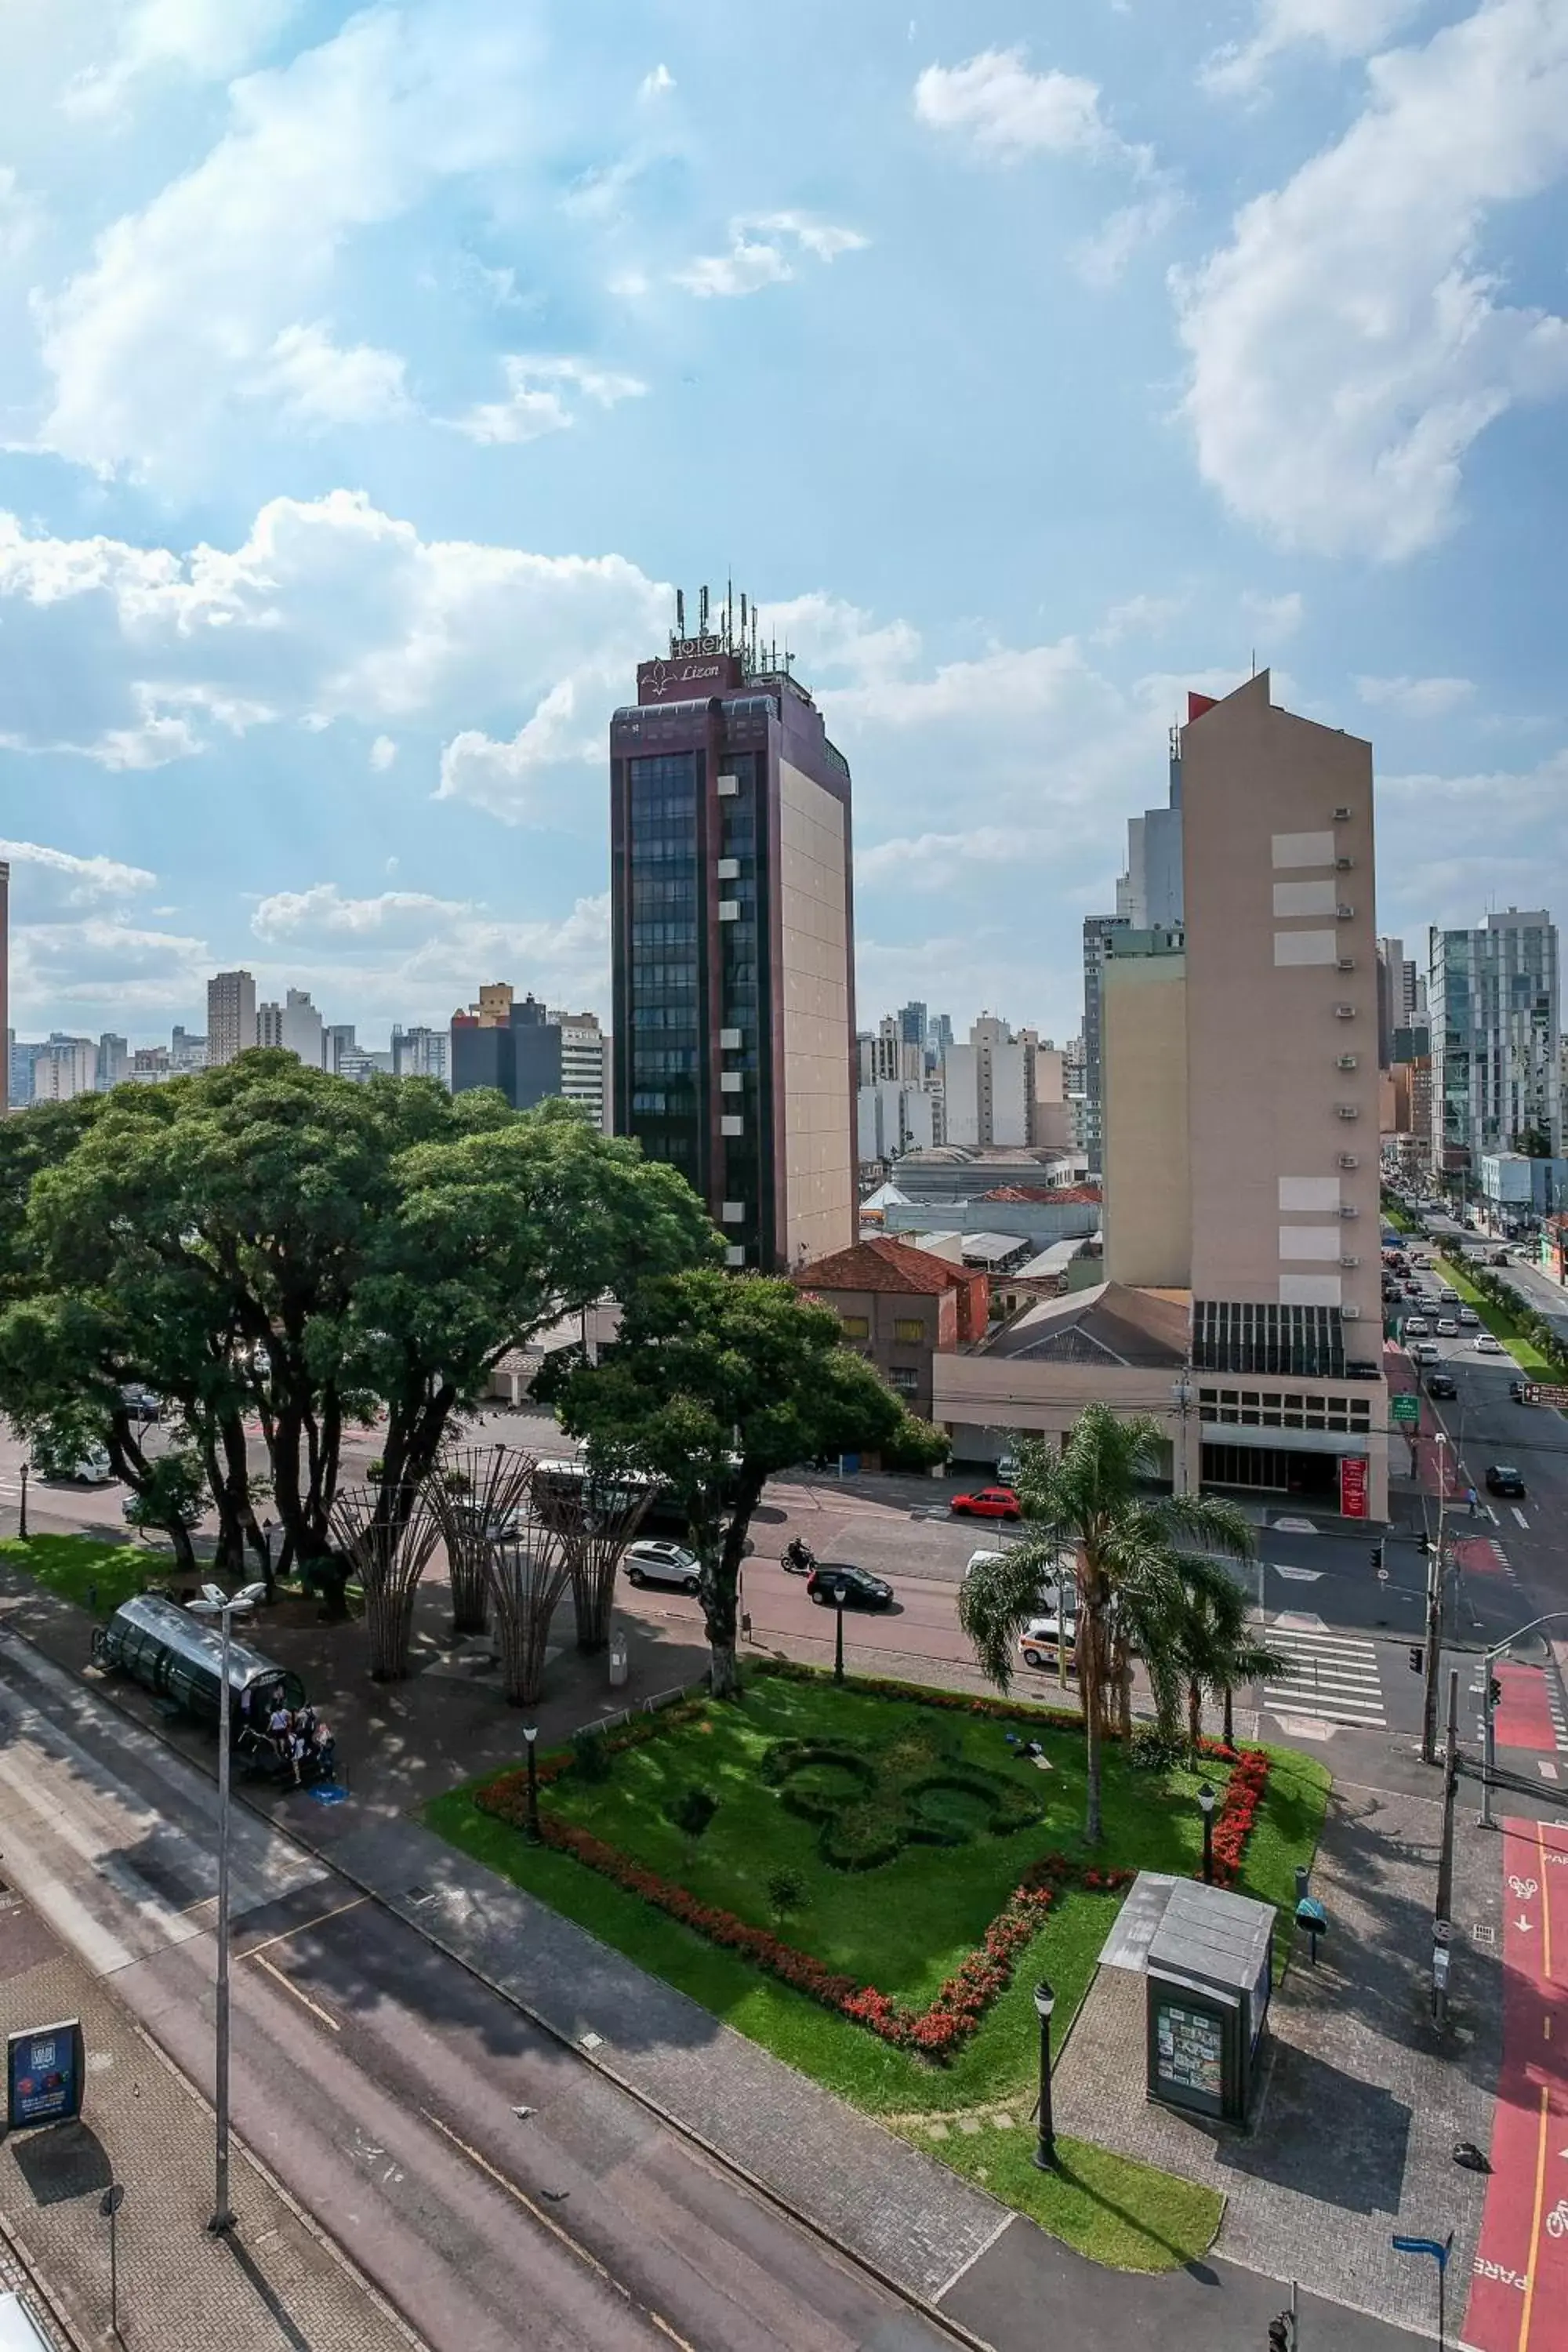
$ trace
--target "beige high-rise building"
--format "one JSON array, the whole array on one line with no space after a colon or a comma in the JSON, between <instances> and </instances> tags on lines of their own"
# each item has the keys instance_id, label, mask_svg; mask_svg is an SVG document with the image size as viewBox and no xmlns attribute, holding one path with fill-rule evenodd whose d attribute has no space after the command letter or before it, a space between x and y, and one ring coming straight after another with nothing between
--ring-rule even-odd
<instances>
[{"instance_id":1,"label":"beige high-rise building","mask_svg":"<svg viewBox=\"0 0 1568 2352\"><path fill-rule=\"evenodd\" d=\"M1192 1213L1188 1135L1186 962L1181 929L1121 931L1107 939L1100 977L1102 1067L1102 1178L1106 1279L1131 1286L1187 1290L1191 1281Z\"/></svg>"},{"instance_id":2,"label":"beige high-rise building","mask_svg":"<svg viewBox=\"0 0 1568 2352\"><path fill-rule=\"evenodd\" d=\"M1188 1160L1192 1202L1193 1360L1206 1482L1296 1495L1307 1505L1381 1519L1387 1514L1386 1391L1383 1373L1379 1192L1379 1063L1372 752L1370 743L1272 706L1267 670L1219 703L1194 695L1181 739L1186 962Z\"/></svg>"},{"instance_id":3,"label":"beige high-rise building","mask_svg":"<svg viewBox=\"0 0 1568 2352\"><path fill-rule=\"evenodd\" d=\"M244 969L216 973L207 982L207 1023L206 1066L222 1066L258 1043L256 984L253 976Z\"/></svg>"}]
</instances>

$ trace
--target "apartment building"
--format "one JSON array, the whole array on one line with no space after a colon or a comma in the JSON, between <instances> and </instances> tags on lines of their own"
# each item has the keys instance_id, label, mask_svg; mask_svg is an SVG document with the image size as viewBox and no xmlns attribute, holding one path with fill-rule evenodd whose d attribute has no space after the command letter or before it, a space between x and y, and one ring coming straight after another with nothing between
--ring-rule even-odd
<instances>
[{"instance_id":1,"label":"apartment building","mask_svg":"<svg viewBox=\"0 0 1568 2352\"><path fill-rule=\"evenodd\" d=\"M1432 929L1429 937L1428 999L1433 1072L1431 1115L1434 1172L1445 1171L1479 1181L1483 1156L1513 1150L1556 1157L1563 1148L1558 929L1545 910L1492 912L1473 930Z\"/></svg>"},{"instance_id":2,"label":"apartment building","mask_svg":"<svg viewBox=\"0 0 1568 2352\"><path fill-rule=\"evenodd\" d=\"M257 996L254 977L244 969L216 973L207 983L207 1034L205 1044L205 1058L207 1066L222 1066L258 1044Z\"/></svg>"}]
</instances>

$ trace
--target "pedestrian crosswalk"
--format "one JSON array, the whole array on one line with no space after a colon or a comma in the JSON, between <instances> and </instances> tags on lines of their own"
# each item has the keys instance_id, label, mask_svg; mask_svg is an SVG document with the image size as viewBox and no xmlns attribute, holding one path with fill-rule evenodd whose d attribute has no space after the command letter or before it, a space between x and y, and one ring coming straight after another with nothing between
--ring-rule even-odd
<instances>
[{"instance_id":1,"label":"pedestrian crosswalk","mask_svg":"<svg viewBox=\"0 0 1568 2352\"><path fill-rule=\"evenodd\" d=\"M1376 1645L1370 1640L1322 1631L1299 1629L1269 1624L1262 1637L1268 1647L1288 1662L1285 1670L1264 1685L1263 1708L1273 1714L1312 1717L1329 1723L1376 1730L1386 1727Z\"/></svg>"}]
</instances>

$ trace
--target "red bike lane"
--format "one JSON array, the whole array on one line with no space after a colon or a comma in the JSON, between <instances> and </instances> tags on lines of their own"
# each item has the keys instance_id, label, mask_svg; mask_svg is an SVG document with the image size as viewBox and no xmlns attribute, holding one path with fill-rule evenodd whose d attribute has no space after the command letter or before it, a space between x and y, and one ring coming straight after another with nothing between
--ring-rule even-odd
<instances>
[{"instance_id":1,"label":"red bike lane","mask_svg":"<svg viewBox=\"0 0 1568 2352\"><path fill-rule=\"evenodd\" d=\"M1504 1914L1503 2051L1490 2153L1492 2164L1463 2339L1478 2352L1568 2352L1568 2008L1562 1988L1568 1983L1568 1824L1505 1820L1500 1839Z\"/></svg>"}]
</instances>

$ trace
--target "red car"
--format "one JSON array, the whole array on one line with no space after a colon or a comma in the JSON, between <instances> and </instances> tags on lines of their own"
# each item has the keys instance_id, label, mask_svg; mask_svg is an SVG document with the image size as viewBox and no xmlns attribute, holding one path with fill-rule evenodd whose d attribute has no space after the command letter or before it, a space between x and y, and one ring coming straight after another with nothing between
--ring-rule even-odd
<instances>
[{"instance_id":1,"label":"red car","mask_svg":"<svg viewBox=\"0 0 1568 2352\"><path fill-rule=\"evenodd\" d=\"M1006 1486L993 1486L952 1497L950 1507L954 1515L1016 1520L1021 1518L1021 1509L1016 1491Z\"/></svg>"}]
</instances>

